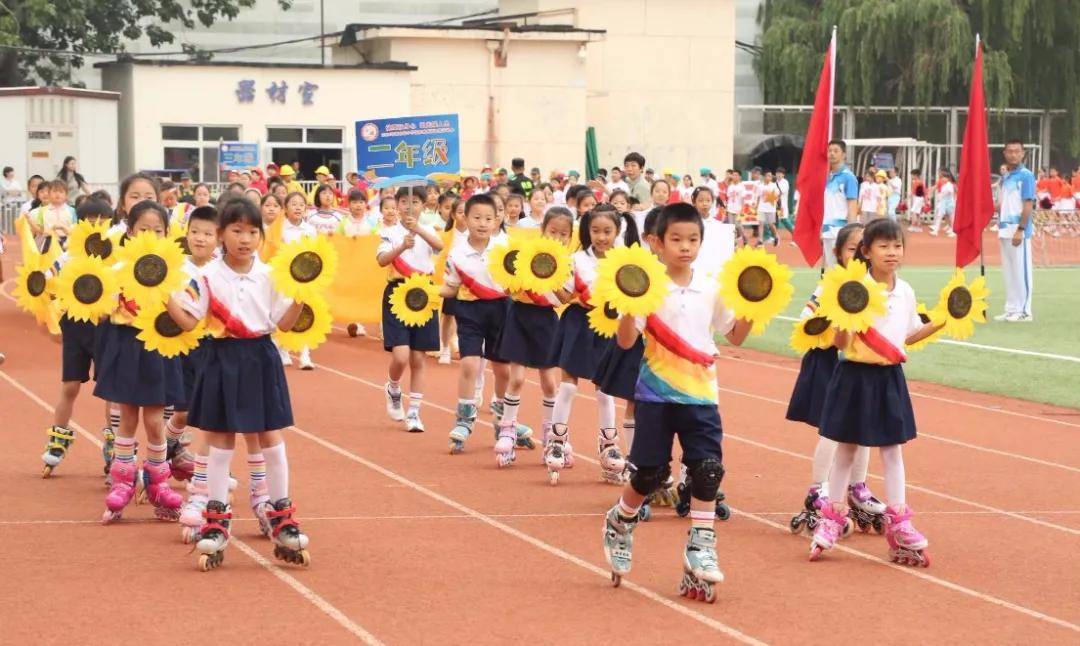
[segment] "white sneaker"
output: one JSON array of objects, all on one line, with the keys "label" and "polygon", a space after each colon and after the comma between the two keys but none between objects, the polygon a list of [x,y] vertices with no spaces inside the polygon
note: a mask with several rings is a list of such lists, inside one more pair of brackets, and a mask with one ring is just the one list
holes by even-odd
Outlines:
[{"label": "white sneaker", "polygon": [[287,367],[292,365],[293,361],[288,351],[283,348],[278,348],[278,352],[283,366]]},{"label": "white sneaker", "polygon": [[955,232],[950,230],[948,233],[948,237],[951,238],[956,238],[957,236]]},{"label": "white sneaker", "polygon": [[392,395],[390,391],[389,382],[384,386],[384,394],[386,407],[386,411],[391,420],[398,421],[403,421],[405,416],[402,401],[402,396],[400,393],[396,396]]},{"label": "white sneaker", "polygon": [[311,360],[310,351],[306,348],[300,352],[298,360],[298,365],[300,369],[305,371],[314,369],[314,365]]},{"label": "white sneaker", "polygon": [[1003,321],[1007,321],[1011,315],[1009,312],[1004,312],[1000,314],[993,317],[993,320],[999,322]]},{"label": "white sneaker", "polygon": [[421,420],[418,412],[413,411],[409,411],[405,419],[405,427],[408,433],[420,433],[425,432],[425,428]]},{"label": "white sneaker", "polygon": [[451,352],[449,347],[444,347],[440,352],[438,356],[438,365],[447,365],[451,364]]},{"label": "white sneaker", "polygon": [[1033,316],[1026,313],[1021,312],[1010,314],[1005,320],[1008,322],[1033,322]]}]

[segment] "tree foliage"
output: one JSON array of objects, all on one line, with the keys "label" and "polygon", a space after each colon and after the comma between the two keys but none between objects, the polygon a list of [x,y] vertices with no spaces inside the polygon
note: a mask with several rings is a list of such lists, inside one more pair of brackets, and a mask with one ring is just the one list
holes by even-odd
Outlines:
[{"label": "tree foliage", "polygon": [[[173,43],[176,38],[170,29],[179,25],[191,30],[197,25],[209,26],[219,19],[232,20],[242,9],[254,6],[256,0],[0,0],[0,46],[9,45],[24,49],[0,48],[0,86],[19,85],[39,81],[47,85],[63,83],[69,79],[72,69],[84,65],[84,57],[77,55],[98,52],[124,52],[126,43],[144,37],[155,47]],[[74,52],[75,56],[46,54],[33,50],[52,50]],[[277,0],[283,10],[291,5],[291,0]],[[194,48],[183,47],[193,55],[199,54]]]},{"label": "tree foliage", "polygon": [[1080,0],[765,0],[758,18],[763,30],[755,63],[766,103],[811,103],[823,55],[833,24],[838,28],[836,102],[857,105],[967,105],[975,33],[981,34],[984,44],[985,89],[989,107],[1017,107],[1067,110],[1066,118],[1055,121],[1057,137],[1073,155],[1080,154]]}]

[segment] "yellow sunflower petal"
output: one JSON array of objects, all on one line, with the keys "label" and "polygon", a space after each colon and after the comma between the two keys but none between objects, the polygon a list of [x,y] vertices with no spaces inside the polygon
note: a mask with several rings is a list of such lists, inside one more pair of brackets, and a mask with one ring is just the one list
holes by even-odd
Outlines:
[{"label": "yellow sunflower petal", "polygon": [[274,335],[280,345],[288,350],[298,352],[304,348],[313,349],[324,343],[332,327],[332,317],[328,302],[321,296],[316,296],[310,300],[303,303],[303,308],[296,322],[290,330],[285,332],[277,331]]},{"label": "yellow sunflower petal", "polygon": [[109,235],[109,223],[105,221],[93,222],[89,220],[82,220],[73,228],[67,242],[67,250],[73,258],[92,256],[100,258],[107,261],[112,259],[119,249],[119,235]]},{"label": "yellow sunflower petal", "polygon": [[981,276],[968,284],[961,269],[957,269],[940,294],[940,299],[935,308],[945,315],[944,333],[956,339],[967,339],[974,333],[974,322],[985,322],[985,312],[987,308],[986,298],[989,293]]},{"label": "yellow sunflower petal", "polygon": [[50,292],[53,287],[53,279],[48,278],[46,273],[52,264],[51,255],[44,255],[33,250],[17,268],[16,284],[13,292],[17,305],[24,310],[32,314],[39,323],[46,323],[50,320],[49,309],[52,298]]},{"label": "yellow sunflower petal", "polygon": [[498,244],[494,246],[489,254],[488,270],[495,282],[506,290],[513,292],[522,290],[522,280],[516,273],[515,266],[517,257],[521,251],[524,241],[516,236],[510,236],[505,244]]},{"label": "yellow sunflower petal", "polygon": [[863,332],[871,326],[876,319],[886,312],[886,286],[874,280],[863,262],[856,260],[851,260],[846,267],[838,265],[827,270],[821,282],[822,289],[818,313],[827,317],[840,331]]},{"label": "yellow sunflower petal", "polygon": [[178,244],[185,255],[192,255],[187,240],[187,234],[188,228],[186,224],[174,218],[170,223],[167,237]]},{"label": "yellow sunflower petal", "polygon": [[415,327],[426,325],[438,309],[441,303],[437,288],[428,276],[415,274],[399,284],[392,292],[389,298],[391,313],[406,326]]},{"label": "yellow sunflower petal", "polygon": [[73,257],[59,272],[55,281],[55,293],[60,306],[71,320],[90,322],[96,324],[101,318],[110,314],[115,307],[120,290],[115,270],[107,264],[102,258],[95,255],[86,255],[79,257]]},{"label": "yellow sunflower petal", "polygon": [[795,322],[790,340],[791,347],[802,355],[812,349],[824,349],[832,346],[835,338],[835,330],[829,320],[825,317],[819,315],[808,317]]},{"label": "yellow sunflower petal", "polygon": [[205,326],[202,321],[192,331],[184,331],[169,314],[164,305],[161,304],[154,308],[141,308],[131,324],[140,331],[136,338],[142,341],[147,350],[157,352],[168,359],[182,354],[186,354],[198,346],[205,334]]},{"label": "yellow sunflower petal", "polygon": [[668,293],[670,279],[663,264],[650,252],[635,244],[629,247],[618,247],[611,249],[597,265],[597,279],[592,294],[598,302],[606,302],[621,314],[644,316],[654,313],[662,304]]},{"label": "yellow sunflower petal", "polygon": [[570,252],[567,246],[553,239],[542,237],[538,237],[525,243],[514,261],[515,273],[520,276],[523,289],[540,294],[552,291],[564,286],[570,276],[572,269]]},{"label": "yellow sunflower petal", "polygon": [[788,305],[793,294],[792,273],[787,266],[779,263],[775,256],[759,248],[744,247],[734,253],[724,266],[721,276],[720,292],[724,303],[735,315],[753,323],[751,333],[757,335],[763,333],[766,325]]},{"label": "yellow sunflower petal", "polygon": [[160,237],[148,231],[129,238],[116,254],[121,263],[118,270],[119,286],[125,298],[136,303],[140,307],[156,312],[172,293],[180,287],[186,275],[183,269],[183,253],[175,242],[167,238]]},{"label": "yellow sunflower petal", "polygon": [[[921,320],[924,325],[931,322],[938,324],[943,323],[947,315],[942,311],[937,309],[929,310],[924,303],[917,303],[917,312]],[[943,330],[939,330],[926,338],[913,344],[908,344],[905,346],[908,351],[918,351],[926,348],[927,346],[936,341],[942,336]]]},{"label": "yellow sunflower petal", "polygon": [[322,295],[332,282],[337,269],[338,261],[337,250],[325,236],[303,237],[281,247],[271,261],[272,278],[278,291],[290,298],[307,303]]},{"label": "yellow sunflower petal", "polygon": [[599,303],[588,312],[587,318],[590,328],[599,335],[606,338],[611,338],[616,334],[619,323],[619,313],[607,303]]}]

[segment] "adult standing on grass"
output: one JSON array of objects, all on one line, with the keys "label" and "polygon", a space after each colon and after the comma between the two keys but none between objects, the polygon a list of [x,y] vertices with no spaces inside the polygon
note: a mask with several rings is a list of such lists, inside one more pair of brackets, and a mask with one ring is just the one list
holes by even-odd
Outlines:
[{"label": "adult standing on grass", "polygon": [[1025,154],[1023,142],[1019,139],[1011,139],[1005,144],[1004,155],[1007,171],[1001,181],[1000,198],[1000,216],[998,233],[1002,260],[1002,269],[1005,285],[1005,311],[994,320],[1013,322],[1029,322],[1033,320],[1031,309],[1033,285],[1031,242],[1034,227],[1032,217],[1036,196],[1035,176],[1023,163]]}]

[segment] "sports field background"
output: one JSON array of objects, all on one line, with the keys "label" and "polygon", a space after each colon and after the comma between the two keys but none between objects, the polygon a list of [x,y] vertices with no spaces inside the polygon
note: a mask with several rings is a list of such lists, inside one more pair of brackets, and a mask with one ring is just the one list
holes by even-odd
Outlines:
[{"label": "sports field background", "polygon": [[[976,326],[976,332],[967,342],[990,346],[1074,357],[1075,361],[1029,356],[937,342],[910,355],[905,370],[908,378],[977,391],[1080,409],[1080,275],[1080,267],[1035,268],[1034,273],[1033,323],[995,322],[991,317],[1003,311],[1004,285],[999,267],[987,267],[987,283],[990,290],[988,323]],[[918,299],[931,307],[937,303],[940,290],[947,282],[953,269],[949,267],[916,266],[903,268],[899,275],[912,285]],[[749,338],[745,346],[796,357],[789,344],[792,322],[779,319],[772,322],[762,336]],[[818,282],[819,270],[795,269],[795,295],[784,315],[796,318]],[[965,272],[969,280],[979,274],[976,267]]]}]

